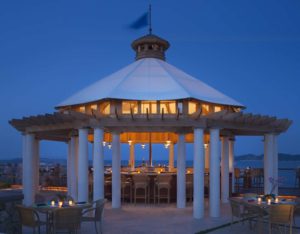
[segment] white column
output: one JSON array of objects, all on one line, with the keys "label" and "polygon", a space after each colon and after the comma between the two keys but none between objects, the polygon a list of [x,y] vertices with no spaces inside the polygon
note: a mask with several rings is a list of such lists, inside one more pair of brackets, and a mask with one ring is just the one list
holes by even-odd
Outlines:
[{"label": "white column", "polygon": [[129,145],[130,151],[130,165],[131,171],[134,171],[135,169],[135,144],[133,143],[131,143],[130,147]]},{"label": "white column", "polygon": [[[277,183],[278,179],[278,148],[277,139],[277,135],[273,135],[273,177],[276,182],[274,183]],[[274,192],[274,194],[278,195],[278,186],[276,186]]]},{"label": "white column", "polygon": [[235,192],[235,184],[234,167],[234,141],[232,138],[229,142],[229,171],[232,175],[232,192]]},{"label": "white column", "polygon": [[206,144],[205,147],[205,169],[209,169],[209,164],[210,158],[209,160],[210,153],[210,149],[209,151],[210,147],[210,144]]},{"label": "white column", "polygon": [[193,214],[194,218],[199,219],[203,217],[204,215],[204,159],[203,138],[203,129],[194,129],[194,159],[193,157],[194,163],[194,172],[193,183],[194,192],[193,190],[194,196],[193,194],[194,199],[193,204]]},{"label": "white column", "polygon": [[172,141],[169,146],[169,170],[170,172],[174,170],[174,144]]},{"label": "white column", "polygon": [[88,188],[89,190],[88,183],[88,129],[78,129],[79,133],[78,162],[78,201],[83,201],[87,202],[89,193]]},{"label": "white column", "polygon": [[229,138],[227,137],[222,137],[222,145],[221,164],[221,197],[222,203],[228,203],[229,195]]},{"label": "white column", "polygon": [[72,190],[73,200],[74,198],[77,202],[78,200],[78,171],[79,153],[79,139],[77,135],[75,138],[74,136],[74,165],[75,169],[73,173],[72,174],[72,178],[74,179],[72,183]]},{"label": "white column", "polygon": [[210,129],[210,171],[209,178],[210,182],[209,189],[209,206],[210,216],[213,217],[219,217],[220,215],[220,160],[219,155],[220,157],[219,136],[219,129]]},{"label": "white column", "polygon": [[274,157],[273,150],[274,152],[273,143],[273,134],[265,134],[264,145],[264,192],[265,194],[269,194],[271,192],[272,186],[269,179],[271,177],[273,177],[273,169]]},{"label": "white column", "polygon": [[35,193],[39,192],[39,175],[40,157],[40,153],[39,140],[35,139],[34,138],[33,147],[33,165],[34,163],[33,170],[33,175],[34,187]]},{"label": "white column", "polygon": [[71,156],[71,148],[70,139],[68,142],[67,160],[67,193],[70,197],[71,195],[71,177],[70,173],[71,175],[70,166],[72,157]]},{"label": "white column", "polygon": [[34,182],[33,178],[34,174],[34,162],[33,164],[34,156],[34,134],[25,134],[25,149],[22,151],[26,154],[23,155],[23,196],[24,194],[23,204],[27,206],[31,206],[34,202],[34,194],[35,196],[34,187]]},{"label": "white column", "polygon": [[121,169],[120,164],[121,160],[120,151],[120,137],[119,133],[112,133],[112,181],[112,208],[120,208],[121,206],[121,180],[120,171]]},{"label": "white column", "polygon": [[93,189],[94,190],[93,197],[94,201],[99,199],[103,199],[104,197],[104,162],[103,143],[102,145],[104,133],[102,129],[98,128],[94,128],[94,144],[93,151],[94,149],[93,155],[93,159],[94,177],[93,182],[94,180]]},{"label": "white column", "polygon": [[178,147],[177,166],[177,208],[185,208],[186,204],[186,176],[185,172],[186,166],[186,158],[185,139],[185,135],[183,134],[179,134],[178,137]]},{"label": "white column", "polygon": [[68,195],[72,197],[76,202],[78,198],[77,193],[77,185],[78,181],[77,178],[77,174],[78,156],[78,137],[72,136],[68,144],[68,171],[67,169],[68,176],[67,174],[68,182]]},{"label": "white column", "polygon": [[24,171],[25,163],[26,165],[25,159],[27,155],[27,150],[26,146],[27,146],[26,142],[27,142],[26,134],[22,134],[22,181],[23,191],[24,189],[24,188],[26,176],[24,176]]}]

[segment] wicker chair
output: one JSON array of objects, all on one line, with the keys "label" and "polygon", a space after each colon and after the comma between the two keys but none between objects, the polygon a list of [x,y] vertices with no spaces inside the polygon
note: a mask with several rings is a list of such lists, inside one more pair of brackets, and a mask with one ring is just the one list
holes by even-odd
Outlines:
[{"label": "wicker chair", "polygon": [[[169,204],[170,202],[170,196],[171,184],[172,176],[170,175],[158,174],[160,175],[157,175],[154,188],[154,202],[157,197],[158,204],[159,204],[161,199],[164,198],[166,198]],[[162,190],[166,190],[166,195],[164,196],[162,196],[161,191]]]},{"label": "wicker chair", "polygon": [[248,220],[249,222],[250,229],[252,229],[252,225],[251,221],[254,220],[252,219],[258,217],[259,213],[258,212],[254,212],[254,210],[253,210],[250,212],[248,208],[244,206],[244,203],[237,201],[231,198],[230,197],[231,212],[232,214],[231,225],[231,227],[234,222],[234,218],[238,218],[237,219],[236,221],[244,223],[245,220]]},{"label": "wicker chair", "polygon": [[[93,202],[95,207],[89,208],[83,211],[81,219],[82,222],[94,222],[96,233],[99,234],[97,233],[102,233],[102,225],[103,213],[106,200],[107,199],[100,199],[98,200]],[[97,222],[99,225],[99,232],[98,231]]]},{"label": "wicker chair", "polygon": [[41,231],[40,227],[47,224],[46,223],[46,222],[40,220],[40,218],[38,212],[33,208],[27,207],[20,205],[16,205],[16,207],[18,211],[21,225],[24,226],[32,228],[34,233],[36,232],[36,228],[38,229],[38,233],[41,233]]},{"label": "wicker chair", "polygon": [[239,191],[241,183],[241,181],[239,180],[243,179],[242,174],[241,176],[241,172],[239,168],[234,168],[235,185],[236,190]]},{"label": "wicker chair", "polygon": [[251,169],[252,185],[254,187],[259,188],[263,187],[263,169],[259,168],[255,168]]},{"label": "wicker chair", "polygon": [[69,233],[71,232],[78,233],[78,231],[80,231],[82,208],[78,207],[65,207],[67,208],[56,209],[53,214],[53,233],[62,232],[60,231],[65,231]]},{"label": "wicker chair", "polygon": [[249,225],[250,229],[253,229],[252,223],[254,222],[258,228],[258,229],[260,232],[260,234],[263,230],[263,226],[264,222],[267,222],[266,218],[268,217],[268,214],[265,209],[259,206],[243,204],[243,209],[244,217],[249,221]]},{"label": "wicker chair", "polygon": [[285,232],[287,224],[289,228],[289,233],[292,234],[292,227],[293,219],[294,207],[293,205],[289,205],[285,204],[283,205],[272,205],[270,206],[269,215],[269,232],[270,234],[272,233],[272,229],[277,227],[279,229],[283,227]]},{"label": "wicker chair", "polygon": [[295,221],[296,217],[300,217],[300,198],[296,198],[295,200],[296,204],[294,208],[294,212],[293,216],[294,222],[294,226],[296,223],[296,219]]}]

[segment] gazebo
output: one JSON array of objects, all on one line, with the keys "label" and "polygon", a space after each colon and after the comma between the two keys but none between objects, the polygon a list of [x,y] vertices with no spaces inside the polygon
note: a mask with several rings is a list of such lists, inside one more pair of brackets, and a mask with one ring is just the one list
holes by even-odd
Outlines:
[{"label": "gazebo", "polygon": [[[135,165],[135,159],[134,144],[151,142],[169,145],[169,171],[174,169],[174,144],[177,144],[177,207],[183,209],[186,205],[186,154],[185,143],[194,143],[193,158],[193,214],[195,218],[202,218],[204,214],[204,176],[205,168],[209,168],[209,212],[211,217],[218,217],[220,213],[220,202],[228,203],[229,193],[229,172],[233,173],[234,144],[235,136],[264,136],[264,178],[278,177],[278,165],[277,136],[288,129],[291,124],[290,120],[267,116],[244,113],[245,106],[166,62],[165,53],[169,46],[169,42],[153,34],[149,34],[133,41],[132,46],[136,53],[136,61],[111,75],[100,80],[75,94],[58,105],[55,113],[26,117],[19,119],[11,119],[10,124],[23,134],[23,182],[24,204],[31,205],[34,201],[34,195],[38,191],[39,171],[39,141],[44,140],[68,142],[67,170],[68,186],[68,193],[78,201],[88,201],[88,141],[93,143],[93,172],[94,199],[104,198],[104,171],[103,142],[110,142],[112,146],[112,208],[121,208],[121,183],[120,164],[121,160],[120,147],[121,143],[130,143],[130,166],[133,171]],[[267,194],[272,186],[268,180],[264,180],[264,189]]]}]

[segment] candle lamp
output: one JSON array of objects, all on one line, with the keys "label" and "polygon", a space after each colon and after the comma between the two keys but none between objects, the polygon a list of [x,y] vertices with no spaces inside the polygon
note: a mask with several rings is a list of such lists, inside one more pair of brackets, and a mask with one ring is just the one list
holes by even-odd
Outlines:
[{"label": "candle lamp", "polygon": [[71,200],[70,199],[68,203],[70,207],[71,206],[73,205],[73,201]]},{"label": "candle lamp", "polygon": [[267,204],[270,205],[271,205],[271,199],[269,199],[271,198],[267,199]]},{"label": "candle lamp", "polygon": [[60,201],[58,203],[59,207],[62,207],[63,203],[64,202]]},{"label": "candle lamp", "polygon": [[55,206],[55,201],[53,199],[51,202],[51,206]]},{"label": "candle lamp", "polygon": [[259,205],[260,203],[261,205],[262,200],[261,196],[260,198],[259,196],[257,200]]},{"label": "candle lamp", "polygon": [[278,197],[275,198],[275,203],[278,203],[279,201]]}]

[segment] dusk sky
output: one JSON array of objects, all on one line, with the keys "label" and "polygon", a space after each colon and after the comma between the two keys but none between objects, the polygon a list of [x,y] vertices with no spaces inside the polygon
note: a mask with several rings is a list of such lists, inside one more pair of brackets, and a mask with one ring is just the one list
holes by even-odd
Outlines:
[{"label": "dusk sky", "polygon": [[[245,105],[247,113],[267,115],[290,119],[294,122],[287,132],[279,136],[279,152],[283,153],[300,154],[300,0],[228,0],[190,0],[184,1],[152,0],[153,33],[169,41],[171,46],[167,53],[167,62],[179,68]],[[52,113],[56,105],[81,89],[133,62],[135,54],[130,45],[133,40],[147,34],[147,29],[132,30],[127,27],[147,10],[149,1],[137,0],[119,1],[115,0],[103,1],[71,1],[67,0],[35,1],[0,1],[0,96],[2,103],[0,119],[0,159],[20,157],[22,149],[21,134],[8,124],[9,119],[39,114]],[[263,154],[262,137],[237,137],[235,155],[250,153]],[[41,156],[62,157],[66,155],[67,145],[63,143],[41,142]]]}]

